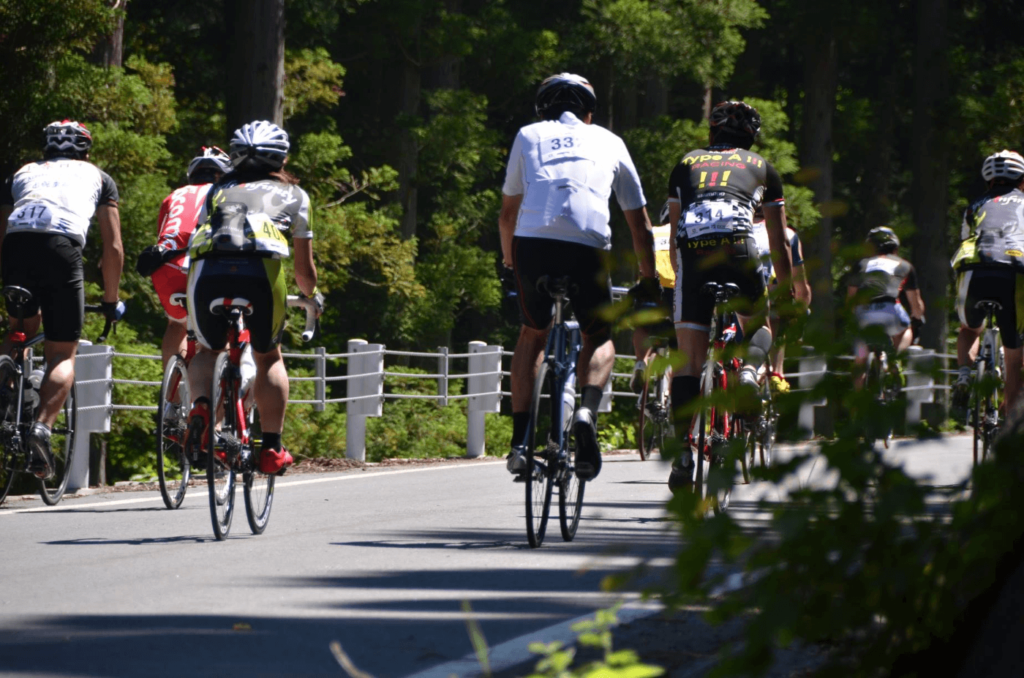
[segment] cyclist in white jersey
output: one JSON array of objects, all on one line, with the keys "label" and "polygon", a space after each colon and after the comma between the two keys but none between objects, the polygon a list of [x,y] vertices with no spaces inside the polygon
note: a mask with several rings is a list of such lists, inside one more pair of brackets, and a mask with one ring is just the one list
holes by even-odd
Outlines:
[{"label": "cyclist in white jersey", "polygon": [[[117,300],[123,261],[117,187],[108,175],[87,161],[93,138],[83,124],[68,120],[50,123],[45,129],[44,160],[23,165],[0,189],[0,261],[4,284],[27,288],[34,297],[24,308],[24,332],[29,338],[38,333],[41,323],[47,333],[44,352],[47,370],[40,387],[40,406],[26,441],[33,455],[31,470],[40,477],[51,477],[53,468],[49,434],[74,381],[74,363],[84,317],[84,298],[82,252],[92,217],[96,215],[103,241],[102,274],[104,284],[103,309],[108,319],[117,320],[123,307]],[[10,351],[11,342],[6,339],[0,349],[5,354]]]},{"label": "cyclist in white jersey", "polygon": [[564,73],[547,78],[538,89],[535,108],[542,121],[521,128],[510,152],[499,223],[506,276],[515,278],[522,325],[512,364],[513,441],[506,468],[515,475],[526,470],[525,447],[530,401],[539,358],[552,320],[552,299],[535,288],[540,276],[569,277],[574,286],[571,301],[584,338],[577,371],[581,388],[581,404],[574,417],[573,426],[578,448],[576,470],[582,480],[592,480],[602,468],[596,429],[596,413],[615,358],[610,335],[610,325],[596,311],[611,302],[611,288],[605,258],[611,247],[609,199],[613,191],[630,228],[642,275],[657,286],[651,230],[639,177],[623,141],[608,130],[590,123],[597,103],[592,85],[579,75]]}]

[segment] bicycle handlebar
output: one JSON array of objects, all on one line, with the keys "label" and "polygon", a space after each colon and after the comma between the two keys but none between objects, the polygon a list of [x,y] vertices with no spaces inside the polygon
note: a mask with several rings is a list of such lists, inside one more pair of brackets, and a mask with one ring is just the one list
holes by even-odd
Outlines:
[{"label": "bicycle handlebar", "polygon": [[316,312],[317,308],[316,303],[311,299],[290,294],[287,298],[287,305],[290,307],[295,307],[304,309],[306,316],[305,328],[301,336],[303,342],[309,342],[313,337],[315,333],[318,320]]}]

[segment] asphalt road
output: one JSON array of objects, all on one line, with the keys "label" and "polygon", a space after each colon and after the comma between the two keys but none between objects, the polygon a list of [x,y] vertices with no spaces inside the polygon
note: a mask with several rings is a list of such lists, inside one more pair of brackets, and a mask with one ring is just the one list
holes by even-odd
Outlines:
[{"label": "asphalt road", "polygon": [[[479,461],[426,467],[295,476],[280,479],[270,525],[263,536],[250,536],[243,512],[236,515],[231,537],[224,543],[212,539],[205,488],[193,488],[179,511],[165,510],[157,492],[138,492],[67,498],[56,508],[44,508],[39,501],[10,501],[0,509],[0,676],[344,675],[328,648],[337,640],[358,667],[377,677],[464,673],[473,663],[451,664],[472,652],[461,603],[468,600],[490,646],[501,646],[509,664],[526,638],[565,634],[568,621],[637,593],[601,593],[602,578],[648,560],[655,568],[668,566],[678,541],[665,513],[667,463],[613,455],[597,481],[588,487],[583,517],[575,542],[564,543],[554,520],[544,545],[535,551],[526,546],[522,486],[512,483],[501,462]],[[956,437],[939,441],[899,443],[892,452],[914,476],[931,476],[935,485],[955,484],[970,472],[970,438]],[[782,499],[785,489],[754,485],[738,488],[733,495],[734,514],[742,520],[759,520],[752,503],[758,498]],[[797,482],[828,483],[831,478],[816,464],[807,464]]]}]

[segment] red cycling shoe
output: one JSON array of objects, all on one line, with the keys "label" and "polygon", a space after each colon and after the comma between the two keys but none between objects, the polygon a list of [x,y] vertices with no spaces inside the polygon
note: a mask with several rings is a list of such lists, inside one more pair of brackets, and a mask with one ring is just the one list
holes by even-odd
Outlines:
[{"label": "red cycling shoe", "polygon": [[261,451],[259,463],[259,472],[269,475],[283,475],[285,469],[293,464],[294,460],[288,451],[282,447],[282,450],[266,449]]}]

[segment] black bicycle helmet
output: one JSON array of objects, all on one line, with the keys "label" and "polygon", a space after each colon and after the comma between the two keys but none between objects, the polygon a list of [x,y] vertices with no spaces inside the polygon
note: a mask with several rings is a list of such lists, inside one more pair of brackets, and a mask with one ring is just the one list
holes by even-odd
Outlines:
[{"label": "black bicycle helmet", "polygon": [[565,111],[570,111],[581,117],[596,110],[597,99],[593,87],[586,79],[581,76],[569,73],[561,73],[548,77],[543,81],[538,89],[535,101],[535,110],[537,115],[547,120],[554,120],[560,117]]},{"label": "black bicycle helmet", "polygon": [[716,133],[723,132],[735,136],[748,136],[753,139],[757,136],[761,127],[761,118],[757,110],[751,106],[741,101],[726,101],[718,104],[712,109],[709,119],[710,129]]},{"label": "black bicycle helmet", "polygon": [[873,245],[878,252],[895,252],[900,246],[900,240],[894,231],[890,228],[886,226],[879,226],[869,231],[866,240]]},{"label": "black bicycle helmet", "polygon": [[84,156],[92,147],[92,138],[90,132],[82,123],[66,119],[65,120],[52,122],[44,128],[45,141],[44,154],[48,157],[61,155],[79,157]]},{"label": "black bicycle helmet", "polygon": [[210,173],[218,173],[224,175],[232,170],[231,159],[221,148],[215,147],[203,147],[201,153],[190,161],[187,172],[187,177],[190,183],[209,183],[209,181],[199,181],[209,177]]}]

